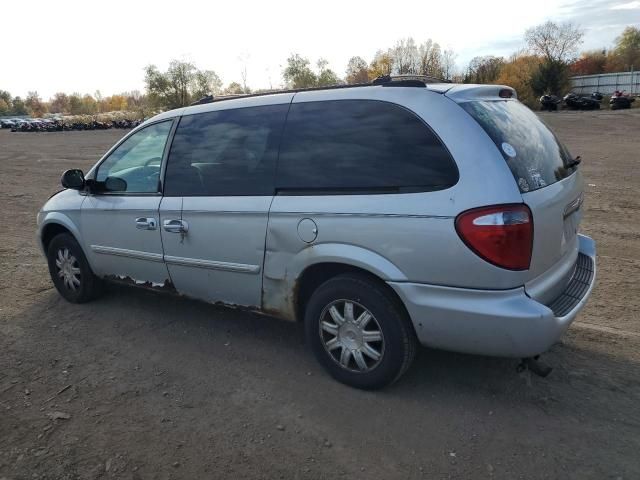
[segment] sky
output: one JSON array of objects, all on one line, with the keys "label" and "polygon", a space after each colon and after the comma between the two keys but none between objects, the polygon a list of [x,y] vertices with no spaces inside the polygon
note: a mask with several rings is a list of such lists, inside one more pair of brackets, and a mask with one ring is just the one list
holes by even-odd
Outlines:
[{"label": "sky", "polygon": [[241,80],[241,72],[246,65],[248,85],[252,88],[275,88],[282,84],[281,72],[288,56],[297,52],[315,63],[321,56],[329,61],[329,67],[343,77],[349,57],[359,55],[369,62],[377,50],[393,46],[399,39],[412,36],[418,44],[430,38],[455,51],[457,68],[461,70],[477,55],[509,55],[524,47],[523,34],[526,29],[548,20],[576,22],[586,32],[582,49],[608,48],[627,25],[640,26],[640,0],[539,0],[413,1],[382,1],[326,0],[310,3],[288,0],[225,2],[185,0],[112,0],[99,2],[68,0],[3,1],[0,34],[3,46],[0,56],[0,88],[24,97],[28,91],[37,91],[46,100],[59,91],[108,95],[133,90],[144,90],[144,66],[154,64],[164,71],[172,59],[192,61],[198,68],[215,70],[225,84]]}]

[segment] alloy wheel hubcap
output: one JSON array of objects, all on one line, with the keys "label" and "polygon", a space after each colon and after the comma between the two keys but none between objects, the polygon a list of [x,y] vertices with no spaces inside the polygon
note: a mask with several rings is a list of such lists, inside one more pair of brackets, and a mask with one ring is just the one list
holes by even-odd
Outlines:
[{"label": "alloy wheel hubcap", "polygon": [[58,250],[55,261],[58,277],[62,278],[65,287],[70,290],[75,291],[79,288],[81,283],[80,279],[81,275],[78,261],[74,255],[70,252],[68,248],[63,248]]},{"label": "alloy wheel hubcap", "polygon": [[371,312],[362,305],[354,301],[341,299],[332,302],[325,307],[321,313],[319,333],[324,347],[331,358],[343,368],[357,372],[366,372],[371,370],[379,364],[384,354],[384,338],[379,324]]}]

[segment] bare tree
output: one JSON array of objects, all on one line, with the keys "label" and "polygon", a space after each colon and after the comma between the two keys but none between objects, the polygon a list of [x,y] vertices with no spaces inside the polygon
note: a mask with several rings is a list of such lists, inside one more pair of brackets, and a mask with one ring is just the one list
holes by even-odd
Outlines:
[{"label": "bare tree", "polygon": [[567,23],[557,24],[549,20],[548,22],[529,29],[525,32],[525,39],[530,50],[534,53],[543,56],[547,61],[565,63],[574,58],[581,43],[584,35],[583,31],[577,26],[571,23]]},{"label": "bare tree", "polygon": [[491,56],[479,56],[473,58],[470,62],[466,73],[464,77],[464,83],[490,84],[495,82],[505,64],[504,58]]},{"label": "bare tree", "polygon": [[247,63],[249,59],[250,55],[246,52],[241,54],[238,58],[242,65],[240,74],[241,76],[243,88],[244,93],[250,93],[250,92],[247,86]]},{"label": "bare tree", "polygon": [[452,49],[447,49],[442,52],[442,71],[444,79],[450,80],[454,74],[455,68],[455,59],[457,55]]},{"label": "bare tree", "polygon": [[443,76],[442,67],[442,56],[440,47],[438,43],[428,39],[427,41],[421,44],[418,50],[419,60],[419,64],[418,73],[422,75],[426,75],[435,77],[439,77]]},{"label": "bare tree", "polygon": [[408,38],[399,40],[391,52],[392,56],[394,71],[395,73],[400,75],[407,74],[418,74],[420,66],[419,54],[418,49],[413,38],[409,37]]}]

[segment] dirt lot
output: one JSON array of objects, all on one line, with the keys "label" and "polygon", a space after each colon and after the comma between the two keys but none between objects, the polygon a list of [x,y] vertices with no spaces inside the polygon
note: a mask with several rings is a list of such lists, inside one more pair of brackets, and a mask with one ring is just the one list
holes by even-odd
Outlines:
[{"label": "dirt lot", "polygon": [[516,361],[422,350],[414,366],[400,383],[382,392],[362,392],[338,384],[323,373],[303,344],[300,325],[125,287],[114,287],[97,302],[80,306],[67,303],[56,294],[34,239],[36,211],[57,188],[61,170],[73,167],[88,169],[123,131],[36,134],[0,132],[0,456],[0,479],[71,478],[359,478],[640,479],[640,112],[550,113],[544,116],[574,153],[584,158],[581,168],[588,184],[584,231],[598,240],[599,280],[591,301],[569,332],[544,358],[556,369],[547,379],[516,373]]}]

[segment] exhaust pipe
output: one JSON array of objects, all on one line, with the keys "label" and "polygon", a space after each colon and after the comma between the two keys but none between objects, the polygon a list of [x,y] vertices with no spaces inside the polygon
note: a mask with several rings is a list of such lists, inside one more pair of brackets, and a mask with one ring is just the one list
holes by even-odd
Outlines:
[{"label": "exhaust pipe", "polygon": [[543,378],[547,377],[552,371],[553,369],[539,360],[539,355],[536,356],[522,359],[520,363],[517,368],[517,372],[522,372],[528,370],[539,376]]}]

